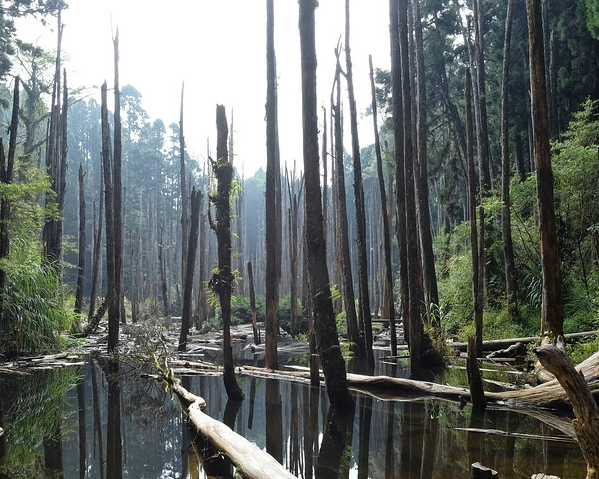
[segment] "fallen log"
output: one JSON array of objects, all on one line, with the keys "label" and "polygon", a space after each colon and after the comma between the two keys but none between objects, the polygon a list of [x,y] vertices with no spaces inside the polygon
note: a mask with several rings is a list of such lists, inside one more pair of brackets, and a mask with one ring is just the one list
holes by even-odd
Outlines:
[{"label": "fallen log", "polygon": [[[540,336],[531,336],[533,337],[513,338],[483,341],[483,351],[496,351],[508,348],[509,346],[518,342],[525,344],[528,344],[540,341]],[[565,334],[564,336],[567,341],[574,341],[598,335],[599,331],[595,330],[596,331],[591,331],[576,333]],[[466,352],[467,348],[467,342],[449,342],[447,345],[461,352]]]},{"label": "fallen log", "polygon": [[[430,382],[384,376],[370,376],[347,373],[347,379],[349,387],[354,390],[377,393],[380,397],[393,398],[420,395],[433,396],[462,402],[471,400],[469,388],[444,385]],[[571,404],[566,393],[557,380],[555,379],[534,387],[512,391],[492,392],[485,392],[485,398],[487,402],[500,403],[515,409],[532,407],[568,411],[572,410]],[[575,368],[583,374],[596,401],[599,400],[599,352],[597,352]],[[301,371],[295,366],[296,371],[291,372],[268,370],[245,366],[239,370],[250,374],[266,375],[266,377],[309,380],[309,371]]]},{"label": "fallen log", "polygon": [[587,463],[587,479],[599,479],[599,407],[586,382],[584,375],[576,370],[563,349],[551,344],[545,344],[535,350],[536,355],[543,366],[554,375],[565,391],[572,405],[576,419],[572,421],[580,447]]},{"label": "fallen log", "polygon": [[228,456],[236,467],[236,477],[242,477],[248,479],[298,479],[270,455],[232,430],[223,423],[210,417],[202,411],[206,404],[203,398],[196,396],[181,386],[178,381],[170,377],[163,377],[170,385],[185,410],[191,423],[198,433],[205,438],[219,451]]}]

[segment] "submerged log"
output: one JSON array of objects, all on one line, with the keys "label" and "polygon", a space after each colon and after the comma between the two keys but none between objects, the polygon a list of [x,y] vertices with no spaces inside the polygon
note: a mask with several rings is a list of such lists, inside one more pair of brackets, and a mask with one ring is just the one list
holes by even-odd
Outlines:
[{"label": "submerged log", "polygon": [[584,375],[576,370],[563,349],[551,344],[545,344],[534,351],[542,365],[555,376],[565,391],[571,403],[576,419],[572,422],[584,457],[587,463],[587,479],[599,479],[599,407],[589,388]]},{"label": "submerged log", "polygon": [[203,398],[196,396],[184,388],[176,381],[170,380],[173,392],[177,395],[188,416],[189,420],[199,434],[206,438],[215,448],[229,457],[237,469],[236,477],[238,475],[247,479],[297,479],[289,471],[270,455],[232,430],[223,423],[210,417],[201,410],[206,406]]}]

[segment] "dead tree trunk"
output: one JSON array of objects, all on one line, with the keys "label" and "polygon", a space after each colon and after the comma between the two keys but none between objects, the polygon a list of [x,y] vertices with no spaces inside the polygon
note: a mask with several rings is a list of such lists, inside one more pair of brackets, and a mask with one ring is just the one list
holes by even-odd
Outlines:
[{"label": "dead tree trunk", "polygon": [[265,293],[266,311],[265,325],[266,331],[265,340],[266,346],[265,355],[266,367],[276,369],[278,365],[277,352],[277,338],[279,326],[277,319],[277,313],[279,298],[280,268],[281,258],[280,254],[281,216],[280,191],[280,177],[278,133],[278,114],[276,80],[276,60],[274,46],[274,0],[267,0],[267,88],[266,111],[267,133],[266,137],[267,151],[266,191],[265,195],[266,203],[265,219],[266,223],[266,289]]},{"label": "dead tree trunk", "polygon": [[346,410],[355,407],[347,385],[345,363],[341,353],[332,303],[328,270],[326,262],[326,246],[323,235],[321,194],[319,172],[318,126],[316,84],[315,8],[318,3],[314,0],[299,0],[299,23],[302,79],[302,112],[303,150],[305,185],[305,210],[306,226],[305,239],[310,293],[312,300],[316,345],[322,363],[329,399],[333,407]]},{"label": "dead tree trunk", "polygon": [[395,321],[395,309],[393,291],[393,280],[391,250],[391,240],[389,223],[389,219],[387,213],[387,199],[382,162],[382,158],[380,142],[378,131],[376,95],[372,60],[372,56],[369,56],[373,121],[375,140],[375,147],[377,166],[377,172],[381,202],[381,210],[383,229],[383,239],[384,283],[385,294],[383,296],[386,300],[385,309],[389,318],[391,347],[391,356],[397,356],[397,335]]},{"label": "dead tree trunk", "polygon": [[[100,274],[101,266],[102,237],[104,206],[104,183],[103,176],[100,174],[100,189],[98,215],[97,221],[93,219],[94,231],[92,254],[91,285],[88,317],[90,321],[94,315],[98,285],[98,279]],[[95,205],[94,203],[94,217],[95,215]]]},{"label": "dead tree trunk", "polygon": [[234,279],[231,267],[231,224],[230,201],[233,178],[233,166],[229,160],[227,144],[228,134],[228,127],[224,105],[217,105],[216,112],[217,138],[217,161],[212,160],[212,166],[217,182],[217,191],[210,196],[210,200],[215,207],[216,218],[214,222],[211,221],[211,226],[217,237],[218,258],[217,267],[210,282],[211,286],[218,296],[220,302],[223,325],[223,364],[224,372],[223,376],[225,388],[229,399],[242,400],[244,395],[236,380],[233,361],[230,330],[231,316],[231,298]]},{"label": "dead tree trunk", "polygon": [[179,352],[185,351],[191,322],[193,282],[198,241],[200,212],[202,193],[193,188],[191,193],[190,204],[190,209],[191,223],[189,233],[189,237],[187,242],[188,248],[186,255],[187,262],[185,266],[185,276],[186,280],[183,286],[182,323],[178,347]]},{"label": "dead tree trunk", "polygon": [[249,285],[250,305],[252,317],[252,324],[254,340],[254,344],[258,345],[261,343],[260,336],[257,323],[257,314],[255,296],[254,281],[252,264],[251,261],[247,263],[247,269],[249,280]]},{"label": "dead tree trunk", "polygon": [[[44,225],[42,234],[44,247],[44,257],[47,264],[52,266],[57,272],[61,271],[62,248],[63,214],[66,185],[67,121],[68,95],[66,81],[66,71],[64,75],[64,85],[62,85],[60,69],[61,65],[61,46],[63,27],[59,13],[58,20],[58,40],[54,82],[50,115],[49,131],[46,152],[46,166],[48,175],[50,179],[53,196],[46,195],[46,207],[52,204],[56,206],[56,212]],[[63,93],[63,99],[61,107],[61,93]]]},{"label": "dead tree trunk", "polygon": [[359,328],[356,310],[353,277],[351,266],[351,260],[348,228],[347,205],[343,159],[344,154],[341,100],[341,89],[340,80],[341,68],[339,60],[339,49],[336,50],[337,64],[333,90],[336,94],[336,103],[331,97],[331,109],[334,120],[334,140],[335,148],[334,161],[336,165],[335,171],[336,185],[336,202],[338,206],[337,220],[339,235],[339,255],[342,277],[342,288],[346,319],[348,339],[352,346],[352,351],[359,357],[366,357],[366,349],[364,337]]},{"label": "dead tree trunk", "polygon": [[186,271],[189,234],[189,201],[186,182],[185,153],[184,124],[184,112],[183,108],[184,92],[184,83],[181,90],[179,133],[180,159],[180,183],[181,205],[181,277],[183,288],[186,282],[185,275]]},{"label": "dead tree trunk", "polygon": [[358,289],[359,323],[364,335],[367,362],[370,366],[374,367],[374,360],[372,348],[373,343],[371,309],[370,305],[368,267],[367,257],[366,218],[365,205],[357,121],[357,110],[354,91],[353,78],[353,71],[350,46],[350,25],[349,0],[345,1],[345,39],[346,67],[345,75],[347,82],[350,116],[354,181],[354,188],[356,215],[356,244],[358,260]]},{"label": "dead tree trunk", "polygon": [[[102,164],[104,179],[104,186],[106,218],[105,224],[106,232],[107,297],[109,320],[109,334],[108,351],[111,352],[115,350],[118,342],[119,320],[118,313],[118,300],[114,298],[118,295],[118,289],[115,284],[115,252],[114,223],[113,170],[112,163],[113,163],[109,123],[108,118],[107,93],[107,84],[104,82],[101,89],[101,111],[102,133]],[[116,315],[115,312],[114,302],[117,302]]]},{"label": "dead tree trunk", "polygon": [[77,270],[78,272],[76,288],[76,293],[74,311],[78,314],[82,312],[84,283],[85,277],[85,258],[86,236],[86,208],[84,186],[84,175],[82,165],[80,164],[78,175],[79,187],[79,227],[78,250],[78,265]]}]

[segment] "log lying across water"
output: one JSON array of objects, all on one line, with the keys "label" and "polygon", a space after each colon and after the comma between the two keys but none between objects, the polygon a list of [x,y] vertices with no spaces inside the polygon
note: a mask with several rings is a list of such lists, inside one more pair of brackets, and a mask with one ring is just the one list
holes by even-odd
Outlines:
[{"label": "log lying across water", "polygon": [[[350,388],[361,392],[372,393],[384,398],[401,398],[419,396],[433,396],[458,401],[471,401],[470,390],[465,387],[450,386],[431,382],[385,376],[369,376],[348,373],[347,378]],[[496,392],[485,392],[485,397],[488,402],[503,404],[513,409],[528,408],[537,408],[561,410],[571,410],[571,403],[566,393],[558,381],[556,379],[534,387],[510,391]],[[599,401],[599,351],[575,368],[582,373],[595,399]],[[290,379],[294,378],[305,380],[309,380],[309,372],[301,370],[291,371],[276,371],[246,366],[239,370],[248,374],[281,379],[285,378]]]},{"label": "log lying across water", "polygon": [[[487,352],[505,349],[518,342],[525,344],[534,343],[540,340],[539,335],[530,337],[492,340],[483,341],[483,351]],[[576,341],[598,335],[599,331],[592,331],[566,334],[564,336],[567,341]],[[451,342],[447,345],[465,353],[467,349],[467,342]]]},{"label": "log lying across water", "polygon": [[198,433],[208,440],[216,449],[227,455],[238,469],[239,477],[250,479],[298,479],[270,455],[240,435],[236,433],[223,423],[207,415],[201,410],[205,405],[204,399],[189,392],[176,381],[169,381],[173,391],[179,399],[187,414],[190,421]]}]

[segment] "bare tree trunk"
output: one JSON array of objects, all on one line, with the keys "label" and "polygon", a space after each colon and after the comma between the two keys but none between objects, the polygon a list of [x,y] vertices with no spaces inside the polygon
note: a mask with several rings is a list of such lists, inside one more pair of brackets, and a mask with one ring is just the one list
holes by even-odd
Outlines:
[{"label": "bare tree trunk", "polygon": [[396,234],[398,245],[398,254],[400,285],[401,312],[405,338],[409,345],[410,339],[410,311],[408,307],[409,300],[406,228],[406,216],[404,166],[404,132],[402,112],[401,56],[400,51],[399,26],[399,0],[389,0],[390,20],[391,64],[391,78],[394,142],[395,172],[396,227]]},{"label": "bare tree trunk", "polygon": [[[168,288],[167,276],[166,271],[167,271],[166,260],[163,249],[164,233],[162,226],[159,231],[161,231],[160,240],[158,247],[159,263],[161,283],[162,298],[163,304],[163,317],[170,317],[170,310]],[[201,282],[200,285],[201,288]]]},{"label": "bare tree trunk", "polygon": [[[420,0],[414,0],[415,45],[418,93],[417,116],[417,169],[415,173],[416,179],[417,211],[419,224],[424,292],[428,319],[432,317],[432,309],[439,306],[439,302],[437,282],[429,206],[428,165],[427,138],[428,129],[427,124],[426,82],[425,71],[425,64],[420,7]],[[433,326],[439,328],[438,320]]]},{"label": "bare tree trunk", "polygon": [[517,318],[518,314],[517,277],[515,265],[511,226],[510,201],[510,170],[509,147],[509,120],[508,116],[509,108],[509,78],[510,47],[513,13],[513,0],[508,0],[504,41],[504,54],[502,70],[502,99],[501,140],[502,164],[502,237],[508,314],[512,320]]},{"label": "bare tree trunk", "polygon": [[397,335],[395,321],[395,309],[393,291],[393,281],[391,251],[391,242],[389,220],[387,213],[387,197],[385,187],[380,141],[378,132],[377,113],[376,94],[372,60],[372,56],[369,56],[369,61],[371,85],[372,107],[376,157],[377,163],[377,171],[379,186],[383,229],[384,277],[384,286],[385,292],[384,296],[386,303],[385,308],[388,314],[390,325],[391,355],[397,355]]},{"label": "bare tree trunk", "polygon": [[[103,198],[104,192],[104,183],[103,176],[100,174],[100,188],[98,218],[97,223],[94,218],[94,235],[92,253],[91,289],[90,294],[90,300],[88,317],[90,321],[94,314],[98,285],[98,279],[100,274],[101,266],[102,238],[102,228],[104,209],[104,202]],[[94,206],[94,216],[95,214],[95,204]]]},{"label": "bare tree trunk", "polygon": [[[102,146],[102,163],[104,178],[104,184],[106,219],[105,225],[106,231],[107,297],[109,320],[109,338],[108,351],[111,352],[116,349],[118,342],[119,321],[118,312],[118,300],[114,298],[118,295],[118,289],[115,284],[115,251],[114,224],[113,167],[113,163],[107,102],[107,85],[104,81],[101,90]],[[114,305],[115,301],[117,303],[116,314]]]},{"label": "bare tree trunk", "polygon": [[218,295],[220,304],[223,323],[223,376],[225,388],[229,399],[242,400],[244,395],[236,380],[233,361],[230,330],[231,316],[231,297],[234,278],[231,268],[231,225],[230,202],[233,174],[233,167],[229,159],[227,145],[228,127],[224,105],[217,105],[216,112],[217,138],[217,161],[212,160],[212,166],[217,182],[217,193],[210,196],[211,203],[215,205],[216,217],[214,222],[211,221],[211,227],[215,231],[217,238],[218,258],[217,267],[211,279],[211,286]]},{"label": "bare tree trunk", "polygon": [[358,260],[358,288],[359,322],[364,334],[367,362],[373,368],[374,360],[372,348],[373,343],[369,289],[366,230],[366,217],[359,142],[357,123],[357,110],[354,91],[350,42],[350,21],[349,0],[345,1],[345,12],[346,16],[345,27],[346,76],[348,90],[352,147],[356,217],[356,241]]},{"label": "bare tree trunk", "polygon": [[545,67],[543,51],[543,38],[540,0],[526,0],[527,18],[528,16],[531,99],[532,117],[535,165],[536,169],[540,234],[541,259],[543,276],[542,308],[541,315],[541,333],[545,334],[547,326],[549,335],[554,339],[563,334],[563,308],[560,269],[560,258],[557,235],[554,202],[553,179],[551,163],[551,154],[549,142],[549,130],[545,76]]},{"label": "bare tree trunk", "polygon": [[252,324],[254,340],[254,344],[258,345],[261,343],[259,329],[258,331],[257,318],[256,303],[255,298],[254,281],[252,265],[251,260],[247,264],[247,269],[249,280],[249,285],[250,305],[252,317]]},{"label": "bare tree trunk", "polygon": [[84,176],[82,164],[80,164],[78,175],[79,187],[79,227],[78,250],[78,271],[75,302],[74,311],[78,314],[82,312],[85,275],[85,258],[86,236],[86,209],[84,185]]},{"label": "bare tree trunk", "polygon": [[274,0],[267,0],[267,98],[266,102],[267,142],[266,201],[266,290],[265,294],[266,308],[265,364],[267,368],[274,369],[278,368],[277,347],[278,324],[277,315],[279,296],[280,268],[281,258],[280,254],[281,219],[281,207],[277,190],[280,184],[279,172],[278,117],[276,82],[276,60],[274,46]]},{"label": "bare tree trunk", "polygon": [[472,109],[472,82],[469,69],[467,69],[465,79],[466,119],[467,141],[468,178],[470,231],[471,257],[472,259],[472,296],[474,308],[474,319],[476,327],[476,335],[475,348],[478,354],[482,354],[482,331],[483,301],[479,278],[482,274],[480,270],[479,259],[479,248],[477,218],[477,177],[475,169],[474,152],[474,139]]},{"label": "bare tree trunk", "polygon": [[407,262],[407,276],[409,292],[409,300],[404,309],[409,309],[409,343],[411,362],[412,367],[417,370],[421,367],[422,351],[421,345],[422,335],[423,304],[424,300],[420,275],[421,271],[419,248],[417,233],[414,175],[414,160],[411,112],[411,97],[408,46],[407,11],[407,1],[400,1],[398,12],[399,24],[399,39],[401,59],[402,89],[403,132],[404,140],[404,166],[405,198]]},{"label": "bare tree trunk", "polygon": [[191,221],[188,242],[188,251],[186,254],[187,263],[185,269],[185,276],[186,280],[183,286],[182,323],[178,347],[178,352],[186,351],[187,339],[192,319],[191,317],[192,305],[193,282],[198,242],[199,226],[199,222],[202,193],[193,188],[191,194],[190,203],[191,213],[190,211]]},{"label": "bare tree trunk", "polygon": [[298,270],[298,233],[299,211],[299,202],[302,195],[303,185],[303,176],[299,180],[299,191],[295,192],[295,186],[298,181],[295,176],[295,167],[291,178],[287,177],[287,181],[289,200],[289,229],[290,281],[290,298],[291,334],[294,336],[298,334],[297,315],[298,317],[298,288],[297,284]]},{"label": "bare tree trunk", "polygon": [[181,90],[180,113],[179,130],[180,160],[181,216],[181,276],[183,288],[186,282],[185,274],[186,270],[187,260],[186,256],[188,251],[189,227],[189,200],[187,191],[186,180],[185,153],[184,122],[184,112],[183,108],[184,102],[184,83]]},{"label": "bare tree trunk", "polygon": [[302,109],[303,149],[305,184],[305,208],[306,228],[305,237],[310,291],[313,303],[313,309],[316,344],[321,360],[330,403],[335,408],[346,410],[354,408],[354,402],[349,392],[346,376],[345,363],[341,353],[333,309],[326,258],[326,245],[324,241],[322,219],[322,209],[319,170],[318,127],[316,84],[315,10],[317,4],[316,0],[299,0],[299,22],[302,80]]},{"label": "bare tree trunk", "polygon": [[[66,153],[68,94],[66,86],[66,72],[64,76],[64,86],[61,85],[60,75],[61,57],[61,46],[63,27],[59,13],[58,20],[58,40],[57,51],[50,117],[49,133],[46,151],[46,167],[51,184],[51,188],[55,195],[53,200],[46,196],[46,206],[54,202],[58,213],[44,224],[42,235],[44,246],[44,257],[47,264],[52,266],[60,274],[62,255],[62,238],[63,224],[62,215],[64,207],[64,198],[66,187]],[[61,92],[64,92],[62,108],[60,103]]]},{"label": "bare tree trunk", "polygon": [[341,102],[341,88],[340,81],[341,67],[339,61],[339,49],[336,50],[337,64],[333,91],[336,85],[336,104],[331,97],[331,108],[334,119],[334,137],[335,150],[334,159],[336,166],[335,170],[336,178],[336,202],[338,206],[337,221],[339,233],[339,262],[341,266],[342,280],[342,286],[348,338],[353,352],[358,357],[366,357],[366,349],[364,337],[359,328],[355,302],[354,287],[352,271],[348,228],[347,205],[344,168],[343,163],[344,150],[343,145],[343,128]]}]

